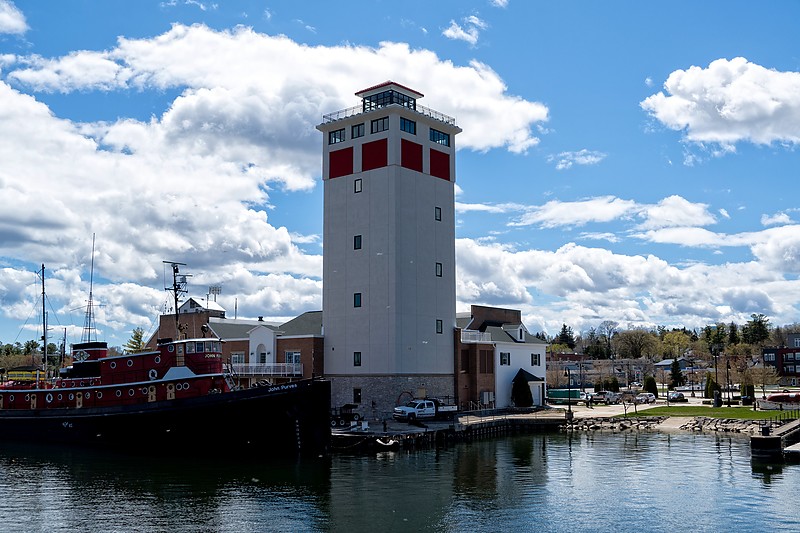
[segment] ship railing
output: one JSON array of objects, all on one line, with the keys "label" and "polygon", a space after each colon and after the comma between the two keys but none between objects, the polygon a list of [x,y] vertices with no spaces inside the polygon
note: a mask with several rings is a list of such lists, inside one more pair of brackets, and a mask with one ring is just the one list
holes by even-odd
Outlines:
[{"label": "ship railing", "polygon": [[231,365],[234,373],[238,376],[243,377],[266,376],[288,377],[303,376],[303,365],[300,363],[270,363],[250,364],[236,363]]},{"label": "ship railing", "polygon": [[486,343],[491,342],[491,333],[487,332],[483,332],[471,330],[461,330],[461,343],[468,343],[470,342],[475,343]]}]

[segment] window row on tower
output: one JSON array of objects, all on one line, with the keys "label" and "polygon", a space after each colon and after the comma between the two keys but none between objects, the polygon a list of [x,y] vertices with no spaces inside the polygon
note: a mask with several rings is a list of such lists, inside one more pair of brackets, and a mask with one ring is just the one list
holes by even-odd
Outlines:
[{"label": "window row on tower", "polygon": [[[429,130],[429,137],[432,142],[450,147],[450,134],[431,128]],[[389,130],[389,117],[388,116],[375,119],[370,122],[370,133],[374,134]],[[340,143],[346,141],[346,128],[342,128],[328,132],[328,144],[331,145]],[[404,117],[400,117],[400,130],[409,134],[416,135],[416,122]],[[351,140],[365,136],[365,123],[361,123],[351,126]]]}]

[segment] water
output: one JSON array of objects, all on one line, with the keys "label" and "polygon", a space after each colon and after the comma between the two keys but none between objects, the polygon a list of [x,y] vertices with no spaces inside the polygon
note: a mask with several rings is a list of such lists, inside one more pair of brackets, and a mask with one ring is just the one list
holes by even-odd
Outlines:
[{"label": "water", "polygon": [[601,434],[560,435],[529,435],[456,446],[448,450],[411,453],[390,452],[368,457],[336,456],[328,460],[297,463],[288,459],[237,458],[234,450],[221,455],[212,450],[204,457],[159,459],[102,452],[0,444],[0,530],[17,532],[206,531],[380,531],[545,531],[594,532],[617,531],[800,531],[796,494],[800,483],[800,465],[752,463],[746,437],[657,433]]}]

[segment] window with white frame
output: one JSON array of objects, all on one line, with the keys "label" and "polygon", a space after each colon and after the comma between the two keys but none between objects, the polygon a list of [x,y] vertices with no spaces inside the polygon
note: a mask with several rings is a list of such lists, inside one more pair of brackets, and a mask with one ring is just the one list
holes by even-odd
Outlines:
[{"label": "window with white frame", "polygon": [[361,193],[362,191],[362,180],[361,178],[357,178],[354,182],[354,193]]},{"label": "window with white frame", "polygon": [[285,362],[288,364],[299,364],[301,361],[301,351],[285,351]]},{"label": "window with white frame", "polygon": [[245,362],[245,353],[243,352],[232,352],[231,355],[231,363],[234,364],[244,364]]},{"label": "window with white frame", "polygon": [[503,366],[510,366],[511,354],[508,352],[500,352],[500,365]]},{"label": "window with white frame", "polygon": [[540,366],[541,363],[540,354],[536,353],[532,353],[531,356],[531,366]]}]

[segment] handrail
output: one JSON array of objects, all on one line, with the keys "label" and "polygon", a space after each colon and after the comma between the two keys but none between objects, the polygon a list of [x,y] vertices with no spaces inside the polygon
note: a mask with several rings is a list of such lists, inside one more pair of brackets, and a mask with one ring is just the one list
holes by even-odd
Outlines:
[{"label": "handrail", "polygon": [[[416,105],[416,108],[411,108],[397,104],[391,104],[383,107],[395,106],[399,106],[432,118],[450,125],[455,126],[456,124],[455,118],[449,116],[421,105]],[[332,122],[360,114],[365,112],[362,105],[352,107],[348,108],[323,115],[323,123],[327,123]],[[373,111],[376,109],[371,109],[368,111]]]},{"label": "handrail", "polygon": [[231,365],[234,373],[240,376],[303,376],[303,367],[302,363],[276,363],[244,364],[240,363]]},{"label": "handrail", "polygon": [[491,342],[491,333],[469,330],[461,330],[461,343],[472,342],[480,342],[482,343]]}]

